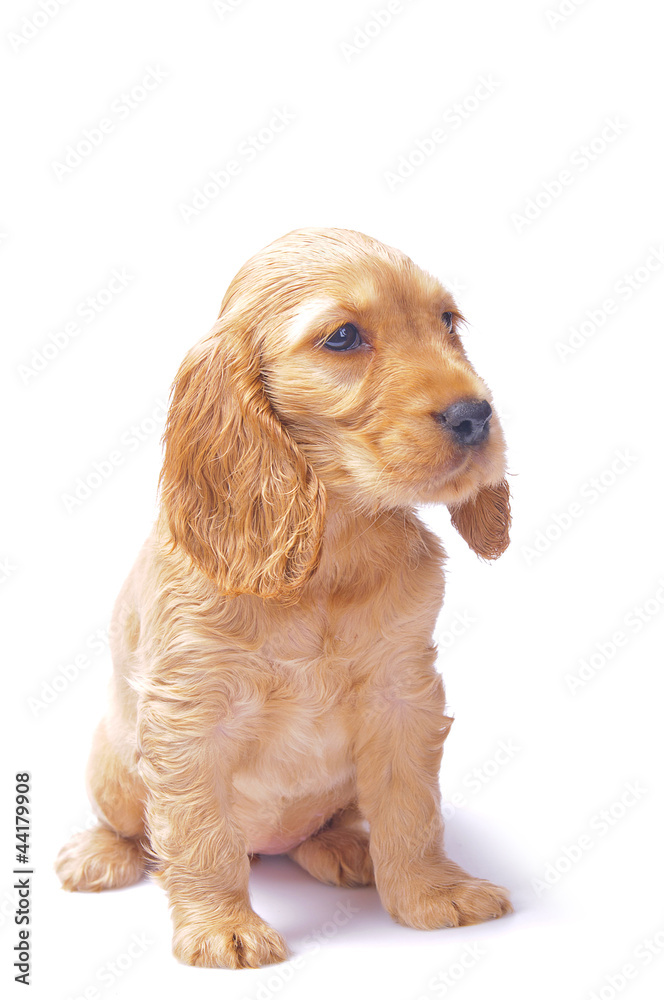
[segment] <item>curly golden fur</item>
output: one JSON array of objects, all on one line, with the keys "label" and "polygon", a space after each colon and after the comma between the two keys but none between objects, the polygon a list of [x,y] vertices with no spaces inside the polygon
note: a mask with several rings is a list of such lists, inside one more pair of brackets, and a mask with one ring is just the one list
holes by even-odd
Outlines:
[{"label": "curly golden fur", "polygon": [[[97,731],[88,770],[89,790],[100,824],[63,847],[56,866],[66,889],[87,891],[132,884],[152,865],[169,894],[175,927],[174,952],[182,962],[203,966],[254,967],[286,958],[286,943],[251,908],[248,891],[250,856],[285,852],[317,879],[337,885],[375,884],[386,909],[398,922],[421,929],[479,922],[511,910],[506,891],[466,873],[445,855],[438,778],[443,746],[450,727],[432,634],[443,596],[442,547],[413,511],[416,504],[447,503],[455,526],[478,555],[496,559],[508,545],[509,512],[504,440],[486,387],[472,368],[459,339],[460,314],[450,293],[402,254],[354,231],[312,229],[290,233],[252,258],[232,281],[213,329],[187,356],[175,380],[166,430],[160,517],[117,601],[112,652],[115,667],[109,711]],[[485,416],[462,425],[449,417],[467,402]]]}]

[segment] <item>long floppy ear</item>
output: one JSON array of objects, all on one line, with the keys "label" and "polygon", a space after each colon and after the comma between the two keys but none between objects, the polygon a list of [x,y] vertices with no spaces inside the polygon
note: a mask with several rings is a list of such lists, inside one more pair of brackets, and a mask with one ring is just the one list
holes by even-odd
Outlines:
[{"label": "long floppy ear", "polygon": [[510,499],[509,486],[505,479],[496,485],[482,487],[474,497],[461,504],[450,506],[451,520],[453,525],[473,550],[484,559],[491,560],[496,559],[503,554],[509,544],[509,531],[511,524]]},{"label": "long floppy ear", "polygon": [[208,337],[187,355],[174,382],[164,439],[165,454],[161,477],[162,505],[174,542],[187,552],[197,566],[227,595],[252,594],[264,597],[277,597],[291,604],[297,597],[298,590],[317,567],[325,508],[324,489],[296,443],[272,409],[262,383],[259,351],[251,342],[251,334],[222,315]]}]

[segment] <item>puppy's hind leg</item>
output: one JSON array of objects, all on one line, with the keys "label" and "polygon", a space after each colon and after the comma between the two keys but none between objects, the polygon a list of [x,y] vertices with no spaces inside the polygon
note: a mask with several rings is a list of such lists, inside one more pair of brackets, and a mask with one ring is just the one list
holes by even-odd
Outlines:
[{"label": "puppy's hind leg", "polygon": [[65,889],[72,891],[97,891],[128,886],[137,882],[142,878],[147,866],[147,854],[140,840],[144,834],[143,805],[145,790],[138,775],[109,737],[107,724],[104,719],[97,730],[88,767],[88,782],[90,798],[100,819],[100,825],[78,833],[63,847],[57,857],[55,867]]},{"label": "puppy's hind leg", "polygon": [[101,826],[77,833],[59,852],[55,867],[64,888],[70,891],[93,892],[132,885],[141,879],[146,869],[146,855],[137,840],[123,837],[113,831]]},{"label": "puppy's hind leg", "polygon": [[322,829],[287,854],[313,876],[323,883],[342,886],[358,886],[374,884],[373,866],[369,850],[369,833],[355,805],[351,805],[336,814]]}]

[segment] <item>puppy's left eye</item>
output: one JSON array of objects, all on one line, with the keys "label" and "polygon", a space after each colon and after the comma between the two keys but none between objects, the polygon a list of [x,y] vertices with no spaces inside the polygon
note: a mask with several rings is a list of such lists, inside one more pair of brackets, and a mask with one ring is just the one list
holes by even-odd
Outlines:
[{"label": "puppy's left eye", "polygon": [[329,349],[335,351],[347,351],[359,347],[363,342],[358,330],[354,324],[348,323],[339,328],[324,342],[324,346]]},{"label": "puppy's left eye", "polygon": [[441,318],[443,322],[447,327],[450,331],[453,327],[453,323],[454,317],[451,312],[444,312]]}]

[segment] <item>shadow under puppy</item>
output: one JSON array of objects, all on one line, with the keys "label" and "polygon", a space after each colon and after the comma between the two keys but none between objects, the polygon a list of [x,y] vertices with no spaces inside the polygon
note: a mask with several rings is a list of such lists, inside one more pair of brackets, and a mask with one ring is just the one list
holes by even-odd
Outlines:
[{"label": "shadow under puppy", "polygon": [[100,825],[73,838],[58,855],[57,868],[65,889],[91,891],[132,884],[154,862],[173,909],[175,956],[195,966],[255,967],[287,958],[285,941],[251,909],[248,890],[251,854],[286,853],[322,882],[341,885],[376,884],[383,904],[397,922],[420,929],[476,923],[511,911],[506,891],[466,873],[445,855],[438,778],[444,740],[450,728],[432,635],[443,593],[443,548],[414,514],[414,504],[447,503],[456,527],[480,556],[496,559],[508,545],[509,507],[503,436],[487,389],[466,358],[457,330],[461,317],[450,293],[401,253],[355,231],[308,229],[287,234],[248,261],[232,281],[212,331],[189,352],[175,380],[166,429],[160,516],[115,605],[111,705],[96,734],[88,770],[89,791]]}]

